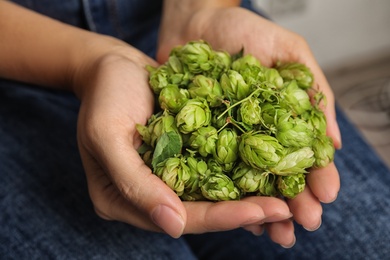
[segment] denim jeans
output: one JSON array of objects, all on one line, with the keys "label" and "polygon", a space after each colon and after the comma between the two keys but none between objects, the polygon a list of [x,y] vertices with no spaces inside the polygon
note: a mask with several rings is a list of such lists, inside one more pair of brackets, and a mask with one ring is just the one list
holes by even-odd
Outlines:
[{"label": "denim jeans", "polygon": [[[333,203],[324,205],[323,222],[321,228],[314,232],[308,232],[296,224],[296,245],[290,249],[285,249],[275,244],[265,235],[257,237],[243,230],[184,236],[175,240],[166,235],[144,231],[126,224],[101,220],[95,213],[88,194],[86,181],[76,143],[76,125],[79,103],[73,94],[61,91],[51,90],[7,80],[0,80],[0,259],[293,259],[386,259],[390,254],[390,221],[390,172],[340,110],[337,110],[338,121],[343,137],[343,149],[336,152],[335,161],[339,170],[342,184],[338,199]],[[30,0],[19,0],[21,4],[74,25],[121,38],[153,57],[155,52],[161,3],[157,1],[103,0],[78,1]]]}]

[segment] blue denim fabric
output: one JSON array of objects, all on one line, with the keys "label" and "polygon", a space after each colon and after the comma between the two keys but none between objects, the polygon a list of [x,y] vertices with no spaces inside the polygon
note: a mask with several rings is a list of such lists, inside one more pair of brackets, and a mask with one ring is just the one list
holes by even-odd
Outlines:
[{"label": "blue denim fabric", "polygon": [[[291,249],[284,249],[270,241],[266,234],[258,238],[243,230],[197,235],[188,235],[175,240],[165,235],[147,232],[125,224],[105,221],[96,216],[88,195],[87,186],[76,143],[76,125],[79,102],[72,94],[40,88],[12,81],[0,80],[0,259],[240,259],[386,259],[390,254],[390,221],[390,173],[342,113],[338,110],[338,120],[343,136],[343,149],[337,152],[335,160],[340,172],[342,187],[338,198],[334,203],[324,206],[323,223],[321,228],[313,233],[296,226],[297,244]],[[21,4],[74,25],[121,38],[153,56],[156,46],[160,1],[114,1],[92,0],[88,1],[16,0]],[[248,6],[248,1],[244,1],[244,5]]]}]

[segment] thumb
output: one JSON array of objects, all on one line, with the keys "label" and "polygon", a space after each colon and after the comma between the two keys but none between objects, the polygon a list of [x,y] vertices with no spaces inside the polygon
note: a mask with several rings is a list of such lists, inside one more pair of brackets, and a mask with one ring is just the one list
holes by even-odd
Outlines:
[{"label": "thumb", "polygon": [[103,153],[108,157],[101,161],[105,163],[104,170],[97,171],[96,160],[94,164],[92,157],[83,159],[87,176],[90,195],[95,207],[97,214],[106,219],[121,221],[143,229],[154,231],[163,231],[176,239],[182,235],[186,222],[187,215],[184,207],[178,196],[159,178],[151,172],[150,168],[146,166],[135,149],[127,145],[122,146],[110,149],[106,147]]}]

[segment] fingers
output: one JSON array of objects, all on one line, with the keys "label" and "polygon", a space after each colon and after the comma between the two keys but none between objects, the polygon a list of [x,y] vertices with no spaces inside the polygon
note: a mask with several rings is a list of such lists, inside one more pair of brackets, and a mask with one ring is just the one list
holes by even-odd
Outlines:
[{"label": "fingers", "polygon": [[292,216],[286,203],[280,199],[267,197],[254,196],[245,198],[240,201],[224,201],[215,203],[213,202],[184,202],[187,211],[188,217],[187,225],[185,229],[185,233],[201,233],[213,231],[223,231],[235,229],[241,227],[256,233],[261,233],[261,224],[269,222],[282,221],[288,219]]},{"label": "fingers", "polygon": [[306,179],[309,186],[314,195],[322,202],[327,203],[333,202],[337,197],[338,193],[340,189],[340,180],[339,176],[338,171],[334,163],[332,162],[327,166],[323,168],[314,169],[308,174]]},{"label": "fingers", "polygon": [[299,224],[303,226],[306,230],[311,231],[317,230],[321,226],[322,207],[318,199],[311,191],[309,186],[306,186],[305,190],[299,194],[294,199],[288,200],[288,204],[294,216],[294,220]]}]

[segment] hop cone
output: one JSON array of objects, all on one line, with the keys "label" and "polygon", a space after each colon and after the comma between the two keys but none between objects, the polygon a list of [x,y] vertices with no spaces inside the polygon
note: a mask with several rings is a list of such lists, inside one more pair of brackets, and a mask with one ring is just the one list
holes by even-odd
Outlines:
[{"label": "hop cone", "polygon": [[267,173],[269,174],[263,174],[261,179],[260,180],[259,191],[259,195],[266,196],[270,196],[275,197],[278,195],[278,191],[276,183],[277,178],[278,177],[271,173]]},{"label": "hop cone", "polygon": [[176,192],[178,196],[181,196],[184,192],[185,187],[187,182],[190,180],[191,176],[190,169],[185,163],[183,159],[178,157],[172,157],[158,164],[155,170],[155,174],[163,180],[172,190]]},{"label": "hop cone", "polygon": [[216,147],[215,151],[213,155],[214,159],[226,169],[224,170],[229,170],[233,165],[237,159],[238,145],[237,134],[235,130],[230,128],[224,128],[218,135],[218,139],[216,143]]},{"label": "hop cone", "polygon": [[326,133],[327,122],[326,119],[324,112],[317,108],[318,107],[314,107],[309,111],[308,111],[302,115],[302,117],[314,130],[318,135],[325,135]]},{"label": "hop cone", "polygon": [[263,171],[254,168],[248,165],[243,162],[240,162],[233,170],[231,179],[233,180],[235,184],[239,189],[245,193],[250,192],[254,192],[258,190],[262,179],[263,179]]},{"label": "hop cone", "polygon": [[169,83],[169,75],[167,65],[164,64],[156,68],[149,66],[146,68],[148,69],[150,74],[149,77],[149,83],[154,93],[158,95],[162,89],[166,87]]},{"label": "hop cone", "polygon": [[295,80],[298,84],[299,87],[303,89],[307,89],[311,87],[313,84],[314,79],[313,75],[308,67],[303,64],[297,63],[286,63],[281,65],[277,66],[278,71],[285,81],[291,81]]},{"label": "hop cone", "polygon": [[262,122],[261,113],[260,100],[253,96],[247,99],[246,99],[241,103],[239,111],[241,120],[244,123],[251,126],[254,125],[260,124]]},{"label": "hop cone", "polygon": [[241,73],[241,71],[246,69],[248,66],[252,66],[260,68],[261,66],[261,64],[259,60],[252,55],[251,54],[247,54],[239,58],[234,61],[233,62],[231,66],[233,70],[237,71]]},{"label": "hop cone", "polygon": [[194,74],[199,74],[211,70],[214,66],[214,52],[211,47],[207,42],[203,41],[190,41],[179,50],[178,49],[179,54],[178,55],[183,62],[187,65],[190,72]]},{"label": "hop cone", "polygon": [[178,132],[178,130],[175,123],[175,119],[173,116],[166,112],[162,113],[159,113],[151,117],[147,125],[148,126],[139,125],[139,123],[136,127],[142,138],[144,142],[154,148],[159,138],[162,134],[167,132],[172,131]]},{"label": "hop cone", "polygon": [[219,173],[223,174],[224,170],[225,169],[221,166],[222,165],[218,163],[217,160],[211,157],[211,158],[208,159],[207,164],[208,168],[210,172],[210,174],[214,174]]},{"label": "hop cone", "polygon": [[211,112],[206,100],[202,99],[189,99],[182,108],[176,116],[176,124],[181,133],[187,134],[209,124],[211,120]]},{"label": "hop cone", "polygon": [[162,89],[159,95],[159,102],[160,106],[163,110],[167,110],[175,114],[179,112],[180,110],[188,100],[188,92],[184,89],[180,88],[176,85],[171,84]]},{"label": "hop cone", "polygon": [[277,186],[280,193],[283,196],[287,198],[292,199],[296,197],[296,196],[304,190],[306,184],[305,175],[306,174],[300,173],[296,174],[287,176],[278,176],[277,182]]},{"label": "hop cone", "polygon": [[215,51],[214,54],[215,54],[213,62],[213,68],[209,71],[207,72],[207,76],[217,80],[219,80],[222,74],[226,72],[230,69],[232,61],[231,58],[230,54],[224,51]]},{"label": "hop cone", "polygon": [[185,193],[187,194],[191,194],[197,191],[200,187],[200,180],[204,178],[209,175],[208,167],[206,162],[202,159],[196,158],[191,155],[190,155],[186,157],[186,164],[189,168],[190,176],[189,180],[185,183]]},{"label": "hop cone", "polygon": [[307,171],[306,169],[311,167],[315,161],[314,154],[313,150],[309,147],[304,147],[297,150],[291,149],[286,149],[286,154],[278,163],[278,164],[270,169],[272,172],[278,175],[292,175],[296,173],[306,173]]},{"label": "hop cone", "polygon": [[283,107],[287,109],[291,109],[295,115],[300,115],[307,111],[311,109],[312,107],[309,96],[306,91],[298,87],[296,81],[292,81],[286,85],[281,91],[281,94],[280,92],[282,98],[280,104]]},{"label": "hop cone", "polygon": [[229,70],[229,71],[221,76],[220,83],[223,90],[225,96],[227,96],[230,100],[237,101],[243,99],[248,96],[251,90],[250,85],[247,84],[244,79],[240,73],[234,70]]},{"label": "hop cone", "polygon": [[216,148],[216,142],[218,138],[217,129],[216,129],[212,126],[204,126],[206,127],[202,127],[191,133],[191,135],[189,139],[189,146],[197,150],[201,156],[206,157],[214,152]]},{"label": "hop cone", "polygon": [[284,84],[283,78],[282,78],[277,70],[273,68],[262,67],[262,69],[260,73],[259,74],[259,80],[262,82],[268,83],[267,85],[273,89],[281,89],[283,86],[283,82]]},{"label": "hop cone", "polygon": [[193,80],[193,82],[188,86],[188,90],[191,97],[193,98],[200,97],[206,99],[210,107],[216,107],[222,104],[224,97],[222,89],[219,83],[216,79],[211,78],[201,75],[197,75]]},{"label": "hop cone", "polygon": [[288,114],[284,114],[280,119],[277,125],[276,137],[280,143],[286,147],[302,147],[311,146],[313,141],[314,136],[314,132],[311,126],[302,119],[298,118],[293,118]]},{"label": "hop cone", "polygon": [[201,186],[201,190],[204,197],[210,200],[215,201],[238,200],[240,197],[240,192],[233,182],[228,176],[224,174],[218,173],[211,175],[204,179]]},{"label": "hop cone", "polygon": [[191,81],[194,76],[189,70],[187,65],[182,63],[182,62],[179,57],[178,57],[174,55],[170,55],[168,59],[166,66],[167,66],[168,78],[170,83],[180,86],[184,87],[188,85]]},{"label": "hop cone", "polygon": [[248,132],[241,135],[241,140],[239,144],[239,154],[242,160],[247,164],[254,168],[262,170],[277,165],[284,153],[284,149],[277,139],[271,136],[264,134],[258,133]]},{"label": "hop cone", "polygon": [[327,166],[330,162],[332,162],[334,158],[335,149],[334,147],[332,138],[329,137],[325,135],[320,135],[315,138],[314,137],[312,148],[314,152],[315,161],[313,166],[319,168]]}]

